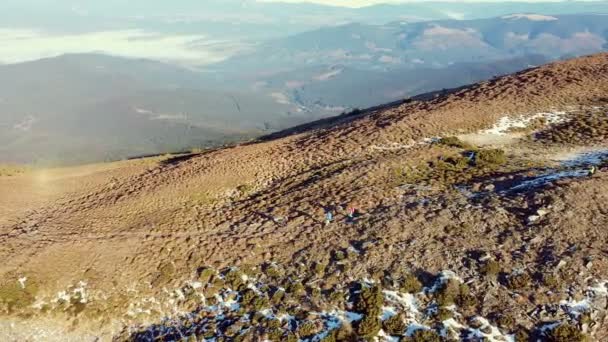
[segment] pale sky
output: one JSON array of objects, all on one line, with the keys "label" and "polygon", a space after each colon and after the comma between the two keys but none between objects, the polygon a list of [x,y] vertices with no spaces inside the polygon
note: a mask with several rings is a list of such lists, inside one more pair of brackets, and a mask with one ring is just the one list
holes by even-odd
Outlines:
[{"label": "pale sky", "polygon": [[[256,0],[259,2],[272,2],[295,3],[312,3],[336,6],[357,8],[379,4],[389,4],[413,2],[507,2],[509,1],[493,0]],[[558,2],[561,0],[514,0],[521,2]]]}]

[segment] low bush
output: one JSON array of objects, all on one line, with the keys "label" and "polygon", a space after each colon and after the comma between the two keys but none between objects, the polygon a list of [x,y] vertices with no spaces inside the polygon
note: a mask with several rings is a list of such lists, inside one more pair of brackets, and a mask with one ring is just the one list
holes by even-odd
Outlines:
[{"label": "low bush", "polygon": [[552,342],[584,342],[588,341],[588,337],[575,327],[569,324],[562,324],[557,327],[546,332],[547,341]]},{"label": "low bush", "polygon": [[390,335],[398,336],[402,335],[405,330],[406,326],[403,315],[401,314],[397,314],[385,320],[382,324],[384,331]]},{"label": "low bush", "polygon": [[408,274],[401,280],[400,285],[400,290],[401,292],[412,293],[417,293],[421,291],[423,287],[423,285],[414,274]]},{"label": "low bush", "polygon": [[356,327],[356,331],[359,337],[367,339],[373,338],[378,334],[382,327],[381,322],[377,315],[370,315],[368,314],[361,320],[357,322]]},{"label": "low bush", "polygon": [[363,286],[358,296],[355,306],[356,311],[367,315],[375,317],[381,314],[383,303],[384,305],[384,298],[382,293],[382,289],[378,286],[374,286],[370,287]]},{"label": "low bush", "polygon": [[494,260],[488,260],[480,269],[481,273],[487,277],[495,277],[501,272],[501,268],[500,263]]},{"label": "low bush", "polygon": [[530,284],[532,279],[530,275],[525,272],[520,273],[512,274],[508,277],[507,282],[507,287],[512,290],[520,290],[525,288]]},{"label": "low bush", "polygon": [[38,288],[34,282],[30,281],[24,287],[16,280],[0,285],[0,311],[4,307],[8,312],[9,314],[19,310],[27,308],[34,303],[36,294],[38,290]]},{"label": "low bush", "polygon": [[505,164],[507,160],[506,156],[504,151],[500,149],[483,149],[476,152],[475,157],[475,166],[483,168],[491,168]]},{"label": "low bush", "polygon": [[436,332],[433,330],[418,330],[416,331],[415,331],[411,338],[411,342],[441,342],[442,340],[441,336]]},{"label": "low bush", "polygon": [[306,321],[301,324],[298,328],[297,332],[301,339],[302,338],[308,338],[318,333],[319,331],[317,324],[315,324],[315,322],[310,321]]},{"label": "low bush", "polygon": [[459,148],[464,149],[471,149],[474,147],[470,144],[465,142],[454,136],[450,136],[452,137],[444,137],[439,140],[438,143],[439,144],[451,147]]}]

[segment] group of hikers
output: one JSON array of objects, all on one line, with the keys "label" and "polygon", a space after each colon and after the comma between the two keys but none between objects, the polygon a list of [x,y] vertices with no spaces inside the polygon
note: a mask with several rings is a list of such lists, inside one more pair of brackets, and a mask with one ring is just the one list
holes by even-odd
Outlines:
[{"label": "group of hikers", "polygon": [[[345,210],[344,207],[340,206],[335,207],[331,206],[326,206],[322,207],[324,214],[324,223],[326,226],[330,224],[335,221],[335,217],[337,213],[343,214],[348,222],[352,223],[361,213],[354,203],[350,202],[347,206]],[[595,175],[598,171],[598,168],[594,165],[592,165],[587,168],[588,175],[591,176]],[[272,216],[272,219],[277,223],[287,224],[287,220],[283,217],[279,216]]]},{"label": "group of hikers", "polygon": [[[350,204],[346,209],[346,217],[349,222],[354,222],[356,216],[357,216],[358,212],[357,208],[352,204]],[[324,208],[325,214],[325,225],[327,225],[331,224],[334,220],[334,210],[330,207],[326,207]],[[337,211],[341,211],[343,210],[340,206]]]},{"label": "group of hikers", "polygon": [[[336,218],[336,214],[343,214],[348,222],[353,223],[357,217],[361,214],[360,210],[352,203],[347,205],[346,209],[342,206],[332,207],[334,206],[321,206],[320,209],[322,209],[324,215],[322,221],[327,225],[331,224]],[[288,220],[286,216],[283,212],[277,210],[265,216],[271,219],[275,223],[279,225],[288,225]]]}]

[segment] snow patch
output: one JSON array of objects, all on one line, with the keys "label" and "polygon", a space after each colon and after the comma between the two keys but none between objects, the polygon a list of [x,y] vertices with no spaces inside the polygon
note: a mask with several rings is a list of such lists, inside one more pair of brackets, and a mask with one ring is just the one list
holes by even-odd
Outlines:
[{"label": "snow patch", "polygon": [[565,167],[574,167],[590,165],[594,165],[596,166],[602,164],[606,160],[608,160],[608,149],[600,149],[596,150],[593,150],[571,154],[565,156],[557,159],[561,161],[561,165]]},{"label": "snow patch", "polygon": [[561,111],[556,111],[554,112],[540,113],[530,116],[509,117],[505,116],[499,119],[497,123],[491,128],[480,132],[481,134],[504,135],[508,134],[509,131],[515,128],[527,128],[534,120],[541,119],[546,120],[546,123],[550,125],[560,123],[565,121],[564,116],[568,113]]}]

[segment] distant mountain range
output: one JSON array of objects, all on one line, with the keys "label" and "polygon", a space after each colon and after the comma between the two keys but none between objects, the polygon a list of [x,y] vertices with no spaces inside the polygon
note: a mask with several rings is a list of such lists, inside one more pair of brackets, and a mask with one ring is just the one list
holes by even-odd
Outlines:
[{"label": "distant mountain range", "polygon": [[496,18],[471,20],[442,20],[416,23],[398,22],[382,25],[351,24],[335,27],[328,27],[261,44],[253,53],[237,56],[219,65],[228,68],[238,67],[258,72],[270,72],[282,69],[322,64],[341,64],[365,69],[386,70],[398,67],[441,67],[460,62],[477,62],[487,60],[509,58],[530,54],[540,54],[553,58],[598,52],[608,47],[608,15],[564,15],[514,14]]},{"label": "distant mountain range", "polygon": [[565,15],[513,14],[496,18],[472,20],[446,20],[415,23],[394,22],[384,25],[351,24],[320,29],[269,42],[260,46],[252,53],[237,56],[211,67],[219,73],[230,75],[232,70],[238,70],[226,79],[228,83],[247,83],[258,88],[266,88],[269,93],[282,94],[284,98],[307,107],[324,108],[369,106],[440,88],[457,86],[536,65],[552,60],[604,51],[608,48],[608,15]]},{"label": "distant mountain range", "polygon": [[93,54],[75,54],[18,64],[0,65],[0,79],[11,81],[0,83],[0,162],[55,164],[91,162],[219,145],[251,138],[288,127],[353,110],[399,100],[422,93],[465,85],[542,64],[551,60],[603,51],[608,48],[608,15],[568,15],[514,14],[492,19],[431,21],[414,23],[396,22],[382,25],[352,24],[324,28],[269,41],[223,62],[199,68],[186,68],[143,59],[130,59]]},{"label": "distant mountain range", "polygon": [[262,2],[254,0],[182,0],[167,2],[140,0],[123,1],[119,0],[98,1],[94,0],[83,0],[76,2],[49,0],[4,0],[0,6],[0,21],[6,27],[31,27],[58,32],[78,32],[96,30],[109,30],[136,28],[161,33],[202,33],[223,38],[229,37],[239,39],[265,39],[308,31],[324,26],[332,26],[348,23],[383,24],[396,20],[408,22],[453,19],[466,20],[504,16],[513,13],[535,13],[549,15],[576,13],[608,13],[608,1],[491,2],[410,2],[399,4],[382,4],[358,8],[352,8],[305,3]]}]

